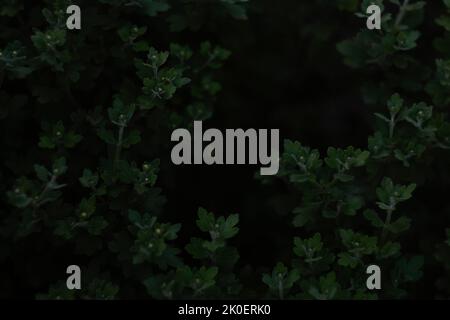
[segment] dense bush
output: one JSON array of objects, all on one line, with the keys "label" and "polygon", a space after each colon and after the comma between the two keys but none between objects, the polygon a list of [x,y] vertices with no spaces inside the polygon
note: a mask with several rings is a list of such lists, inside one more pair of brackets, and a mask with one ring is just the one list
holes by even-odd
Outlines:
[{"label": "dense bush", "polygon": [[[290,248],[267,253],[267,262],[252,261],[236,248],[253,236],[254,226],[264,225],[264,215],[244,224],[246,235],[240,225],[245,216],[230,212],[211,213],[209,206],[198,208],[195,229],[176,222],[192,219],[194,212],[185,213],[183,198],[171,198],[167,204],[164,187],[187,188],[197,180],[177,186],[177,173],[170,163],[170,133],[176,127],[190,127],[193,120],[205,120],[228,111],[238,118],[232,107],[224,111],[224,101],[241,105],[239,89],[230,89],[238,76],[224,64],[229,59],[242,68],[255,56],[254,68],[260,70],[260,61],[268,74],[286,75],[275,62],[265,65],[264,56],[235,39],[236,21],[257,16],[269,5],[237,0],[205,1],[78,1],[82,9],[82,30],[66,30],[66,9],[70,1],[45,1],[40,5],[11,0],[1,5],[2,29],[0,35],[0,110],[2,158],[0,170],[2,201],[0,235],[0,262],[5,273],[12,274],[1,283],[1,296],[30,296],[41,298],[230,298],[333,299],[416,298],[423,289],[434,298],[450,298],[450,218],[448,206],[450,126],[447,118],[450,80],[450,2],[384,1],[382,31],[365,30],[365,9],[372,1],[344,0],[335,1],[288,2],[280,8],[284,19],[298,28],[301,39],[308,39],[309,61],[313,61],[314,72],[335,82],[349,76],[349,89],[375,114],[369,121],[372,132],[363,146],[312,148],[293,139],[285,140],[278,177],[255,179],[264,192],[252,196],[263,199],[267,195],[270,215],[282,212],[283,227],[271,230],[281,244],[290,243]],[[65,269],[70,263],[82,266],[83,289],[71,291],[65,287]],[[377,263],[382,269],[383,289],[375,292],[366,289],[366,266]],[[340,71],[335,74],[320,64],[325,61],[324,45],[331,43],[348,68],[329,60],[329,65]],[[354,17],[360,32],[351,25],[349,38],[336,31],[341,17]],[[280,98],[279,89],[267,90],[263,79],[251,78],[263,101],[265,94]],[[328,23],[313,21],[320,14],[329,17]],[[301,120],[292,127],[301,131]],[[225,186],[219,196],[228,197]],[[230,52],[221,41],[235,48]],[[296,118],[288,113],[286,123]],[[260,208],[255,205],[250,211],[257,213]]]}]

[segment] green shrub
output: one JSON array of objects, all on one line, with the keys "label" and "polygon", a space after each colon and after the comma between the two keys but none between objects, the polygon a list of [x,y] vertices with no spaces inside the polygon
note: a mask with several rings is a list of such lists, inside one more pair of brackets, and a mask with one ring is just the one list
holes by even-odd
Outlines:
[{"label": "green shrub", "polygon": [[[63,280],[51,286],[47,294],[39,294],[39,298],[106,298],[127,297],[120,286],[125,280],[132,289],[130,296],[150,296],[158,298],[205,297],[212,293],[218,297],[236,293],[231,286],[235,281],[232,268],[238,257],[236,250],[225,243],[236,234],[237,215],[216,218],[203,209],[199,210],[199,229],[212,235],[210,240],[193,238],[185,250],[174,242],[182,225],[166,223],[160,213],[164,198],[157,185],[160,163],[157,155],[167,152],[167,137],[171,129],[210,117],[214,100],[221,87],[214,77],[216,72],[230,55],[228,51],[207,41],[196,44],[154,43],[149,34],[164,26],[169,29],[200,28],[202,15],[213,14],[246,18],[240,1],[222,1],[215,5],[198,6],[195,25],[190,25],[191,3],[156,1],[104,1],[82,3],[82,28],[79,32],[66,30],[66,9],[71,1],[48,1],[41,5],[25,6],[18,0],[2,5],[2,20],[6,19],[0,58],[2,79],[11,84],[2,91],[2,120],[10,130],[11,139],[3,139],[2,190],[6,191],[10,209],[2,212],[2,236],[10,249],[22,242],[30,250],[33,243],[43,239],[62,253],[67,249],[81,261],[87,261],[83,279],[86,289],[79,292],[68,292]],[[41,124],[38,140],[30,144],[21,140],[21,128],[25,122]],[[25,32],[22,18],[30,19],[27,13],[32,13],[32,33]],[[35,274],[36,287],[49,287],[48,279]],[[181,250],[191,255],[200,262],[187,263],[180,255]],[[91,96],[90,105],[83,105],[78,101],[86,95]],[[29,147],[30,157],[21,157],[25,146]],[[163,13],[162,20],[149,19]],[[32,129],[29,134],[34,138],[37,130]]]},{"label": "green shrub", "polygon": [[[367,150],[361,150],[350,146],[344,149],[328,148],[325,156],[321,156],[319,151],[286,139],[278,176],[291,186],[299,205],[294,210],[292,223],[311,236],[294,239],[292,267],[300,276],[294,276],[278,264],[273,271],[280,277],[271,282],[264,276],[264,281],[271,289],[279,287],[285,289],[271,290],[274,296],[282,298],[288,288],[290,297],[314,299],[412,298],[422,277],[425,262],[431,268],[440,263],[447,269],[449,248],[438,242],[416,251],[403,250],[410,240],[403,240],[408,231],[414,233],[414,217],[434,213],[421,210],[421,199],[407,206],[402,202],[414,202],[416,190],[433,183],[433,168],[448,162],[450,125],[444,108],[447,103],[445,96],[445,62],[442,58],[436,59],[436,67],[434,71],[416,58],[413,53],[421,33],[417,30],[423,19],[425,2],[389,1],[397,6],[397,11],[383,11],[383,28],[380,32],[363,29],[353,38],[339,43],[336,48],[343,55],[345,63],[370,75],[362,84],[363,100],[379,109],[380,102],[387,101],[386,111],[375,113],[374,132],[368,139]],[[370,292],[366,288],[366,267],[372,264],[380,265],[383,275],[383,290]],[[431,106],[424,102],[404,102],[407,96],[416,97],[423,88],[435,105]],[[436,296],[448,298],[449,288],[445,277],[435,282],[442,291]],[[435,47],[440,54],[444,51],[447,34],[435,41]],[[371,1],[363,1],[358,16],[365,18],[365,9]],[[437,24],[442,25],[446,17],[436,19]],[[370,78],[379,78],[381,73],[381,80],[375,84]],[[443,235],[444,227],[436,232]],[[438,252],[434,259],[434,249]]]},{"label": "green shrub", "polygon": [[[422,61],[419,52],[426,5],[421,1],[385,1],[382,31],[362,30],[350,39],[339,42],[336,47],[349,71],[362,75],[361,94],[365,103],[374,111],[373,128],[366,147],[327,148],[326,155],[297,141],[285,140],[278,177],[259,179],[265,183],[284,183],[287,196],[296,203],[291,220],[296,232],[289,255],[283,255],[273,269],[257,265],[259,284],[248,280],[248,267],[239,263],[239,214],[217,216],[202,208],[198,208],[196,225],[202,237],[181,236],[182,225],[168,219],[164,207],[166,199],[158,181],[164,173],[171,176],[167,166],[171,130],[210,118],[222,87],[220,75],[231,52],[207,38],[216,23],[226,23],[231,19],[247,19],[246,0],[196,1],[80,1],[82,12],[82,29],[78,31],[65,30],[67,1],[45,1],[41,4],[24,4],[20,1],[10,0],[0,6],[3,27],[0,36],[0,108],[2,159],[0,166],[1,189],[5,206],[0,211],[0,262],[10,264],[27,283],[29,294],[41,299],[104,299],[149,297],[159,299],[208,298],[350,299],[413,298],[423,285],[425,268],[439,273],[432,278],[437,298],[450,298],[450,226],[447,207],[435,212],[433,202],[419,194],[436,181],[445,181],[449,158],[450,128],[447,115],[450,68],[450,1],[443,1],[448,13],[436,18],[435,23],[444,30],[433,42],[435,55],[431,61]],[[301,4],[311,12],[330,9],[365,18],[365,9],[371,1],[341,0],[331,6],[327,0]],[[79,262],[83,267],[83,290],[68,291],[59,267]],[[48,247],[48,255],[37,259],[61,256],[61,262],[44,261],[40,270],[28,270],[23,257]],[[379,292],[366,289],[366,267],[372,264],[380,265],[384,287]],[[424,219],[436,219],[436,230],[423,235],[417,225]],[[4,282],[1,296],[15,295],[13,282]],[[325,35],[316,39],[312,47],[330,39]],[[195,34],[188,43],[182,39],[185,34]],[[312,32],[317,25],[313,23],[304,33]]]}]

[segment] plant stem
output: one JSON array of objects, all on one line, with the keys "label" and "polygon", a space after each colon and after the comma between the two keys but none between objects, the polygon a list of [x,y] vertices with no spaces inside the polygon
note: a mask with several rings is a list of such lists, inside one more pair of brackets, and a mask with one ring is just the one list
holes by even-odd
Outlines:
[{"label": "plant stem", "polygon": [[41,200],[46,194],[53,186],[55,183],[57,178],[56,175],[52,175],[52,176],[49,182],[47,183],[42,191],[38,196],[38,198],[36,202],[35,207],[39,207],[42,203],[42,200]]},{"label": "plant stem", "polygon": [[400,10],[399,13],[396,18],[395,24],[395,28],[398,28],[403,19],[406,12],[406,7],[408,6],[409,2],[409,0],[404,0],[403,4],[400,6]]},{"label": "plant stem", "polygon": [[388,231],[386,227],[390,225],[393,211],[392,209],[391,209],[387,211],[387,214],[382,231],[381,240],[383,243],[387,235],[387,231]]},{"label": "plant stem", "polygon": [[122,125],[119,127],[118,140],[116,147],[114,161],[115,166],[117,166],[117,164],[120,159],[120,155],[122,147],[123,139],[123,137],[125,126]]},{"label": "plant stem", "polygon": [[392,115],[389,123],[389,138],[392,139],[393,137],[395,125],[395,117],[396,116]]},{"label": "plant stem", "polygon": [[205,63],[195,70],[194,69],[194,73],[198,73],[209,65],[216,57],[215,53],[214,55],[213,53],[212,56],[211,54]]},{"label": "plant stem", "polygon": [[280,278],[278,282],[278,286],[279,296],[280,300],[283,300],[284,299],[283,284],[281,279]]}]

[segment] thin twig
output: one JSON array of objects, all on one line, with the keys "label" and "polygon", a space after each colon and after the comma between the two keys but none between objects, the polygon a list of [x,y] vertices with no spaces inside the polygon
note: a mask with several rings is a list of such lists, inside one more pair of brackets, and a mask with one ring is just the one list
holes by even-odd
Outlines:
[{"label": "thin twig", "polygon": [[398,28],[400,25],[405,15],[406,11],[406,7],[408,6],[409,2],[409,0],[404,0],[404,3],[400,6],[400,10],[398,15],[397,16],[395,23],[395,28]]},{"label": "thin twig", "polygon": [[116,147],[115,157],[114,158],[114,163],[116,167],[117,165],[117,164],[120,159],[120,155],[122,147],[124,130],[125,126],[124,127],[123,125],[119,127],[118,140]]}]

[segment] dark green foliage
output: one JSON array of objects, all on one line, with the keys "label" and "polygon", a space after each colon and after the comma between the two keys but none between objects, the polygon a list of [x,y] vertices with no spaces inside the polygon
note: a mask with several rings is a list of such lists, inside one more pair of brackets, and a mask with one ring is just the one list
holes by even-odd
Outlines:
[{"label": "dark green foliage", "polygon": [[[420,33],[417,29],[421,23],[426,2],[421,1],[389,1],[397,6],[397,12],[384,7],[382,31],[361,30],[354,38],[338,43],[337,48],[349,66],[362,69],[367,73],[382,75],[381,83],[363,82],[363,99],[369,104],[377,105],[374,133],[369,137],[367,151],[351,147],[340,149],[330,147],[323,158],[318,151],[289,140],[285,141],[279,176],[297,192],[298,205],[293,211],[293,224],[313,237],[294,240],[294,253],[301,260],[293,259],[292,266],[300,271],[300,279],[294,284],[290,283],[291,297],[324,299],[353,298],[408,298],[411,284],[422,280],[425,261],[430,265],[438,263],[448,264],[449,260],[442,255],[448,250],[435,243],[440,248],[439,261],[432,261],[433,245],[428,252],[403,253],[402,239],[412,228],[415,222],[409,215],[414,212],[415,205],[408,206],[406,211],[403,202],[414,201],[415,190],[433,182],[416,173],[423,165],[432,166],[443,155],[448,165],[449,125],[446,112],[441,108],[444,103],[441,87],[445,85],[445,61],[436,58],[436,74],[432,76],[432,66],[428,67],[415,59],[413,51],[417,46]],[[370,293],[366,290],[364,272],[366,267],[373,263],[390,272],[384,274],[382,291]],[[413,97],[424,88],[439,108],[435,108],[424,102],[408,103],[395,91],[399,90]],[[365,8],[374,1],[362,1],[359,17],[366,17]],[[379,104],[384,101],[387,105],[387,110],[380,109]],[[446,17],[436,20],[441,26]],[[282,286],[284,280],[280,277],[277,285]],[[274,283],[264,281],[273,290]]]},{"label": "dark green foliage", "polygon": [[[0,34],[0,118],[2,129],[0,175],[3,207],[0,211],[0,262],[26,273],[19,255],[34,253],[35,247],[47,247],[52,257],[65,257],[54,271],[51,260],[44,263],[45,276],[41,277],[38,270],[23,276],[30,294],[39,299],[102,299],[135,298],[177,299],[208,298],[345,299],[414,298],[427,276],[427,268],[439,275],[431,277],[436,298],[450,298],[450,233],[447,208],[440,208],[420,193],[436,181],[447,187],[445,166],[449,164],[450,128],[448,113],[450,75],[450,1],[444,1],[434,23],[443,29],[433,40],[433,58],[423,62],[419,53],[424,36],[421,31],[427,6],[424,1],[374,1],[340,0],[333,3],[319,0],[297,5],[307,14],[323,11],[359,18],[363,28],[349,39],[338,39],[335,55],[341,55],[347,71],[362,77],[360,94],[373,115],[370,119],[373,130],[364,146],[328,147],[324,152],[292,139],[285,139],[277,177],[260,179],[264,183],[279,183],[286,187],[282,195],[294,204],[286,229],[293,227],[295,236],[288,240],[292,245],[281,254],[271,253],[279,262],[253,266],[243,265],[238,244],[244,232],[253,232],[252,228],[242,228],[239,214],[216,215],[200,207],[195,219],[192,212],[176,212],[179,218],[186,214],[197,230],[187,229],[165,209],[166,198],[160,179],[172,179],[167,167],[171,129],[191,126],[193,120],[210,119],[223,87],[221,75],[232,53],[209,39],[219,24],[247,18],[247,9],[258,7],[243,0],[193,1],[152,0],[146,1],[82,1],[82,31],[68,31],[65,26],[67,1],[61,0],[30,4],[10,0],[0,4],[0,17],[5,21]],[[330,21],[330,27],[313,22],[301,26],[301,36],[314,34],[310,55],[332,37],[336,21]],[[71,263],[81,264],[83,272],[82,291],[66,290],[64,268]],[[366,7],[374,2],[383,6],[383,28],[380,32],[365,29]],[[366,287],[366,268],[373,263],[382,268],[382,291],[369,291]],[[423,234],[418,225],[426,219],[436,219],[435,229]],[[0,294],[7,296],[15,291],[10,283]],[[288,237],[284,230],[274,230],[280,239]]]},{"label": "dark green foliage", "polygon": [[[165,142],[144,138],[152,136],[169,141],[168,134],[173,128],[211,117],[211,105],[222,86],[214,78],[216,71],[230,55],[228,51],[205,40],[197,44],[161,43],[149,35],[158,26],[181,29],[181,18],[185,27],[190,27],[187,12],[191,13],[189,3],[162,0],[158,1],[103,1],[79,3],[82,9],[82,31],[68,31],[65,25],[68,1],[50,1],[25,7],[17,0],[1,5],[2,18],[7,20],[1,36],[3,46],[0,50],[1,78],[6,83],[12,83],[0,93],[12,103],[2,105],[4,122],[19,112],[25,112],[42,128],[30,147],[33,157],[15,164],[16,147],[4,143],[3,154],[10,154],[1,165],[7,179],[3,181],[9,210],[2,213],[2,239],[8,239],[8,247],[24,241],[31,247],[36,238],[47,239],[47,245],[55,245],[62,254],[72,256],[73,261],[89,261],[83,267],[83,291],[68,292],[63,281],[55,281],[54,286],[43,280],[38,298],[84,298],[107,299],[122,297],[185,298],[235,295],[240,291],[232,270],[238,258],[237,249],[227,246],[227,241],[237,234],[238,215],[217,218],[203,209],[199,210],[199,229],[211,235],[209,240],[193,238],[185,251],[200,262],[189,262],[180,249],[184,245],[176,242],[181,225],[168,223],[159,216],[164,199],[157,183],[160,166],[158,155],[169,152]],[[200,11],[245,18],[244,1],[221,1],[215,5],[208,4],[198,5]],[[30,31],[18,27],[29,11],[35,15]],[[135,289],[127,294],[120,285],[126,281]],[[85,95],[90,96],[89,105],[81,105]],[[166,12],[161,21],[150,18]],[[197,17],[195,29],[202,25]],[[23,92],[17,98],[14,92]],[[30,138],[36,135],[30,130]]]}]

